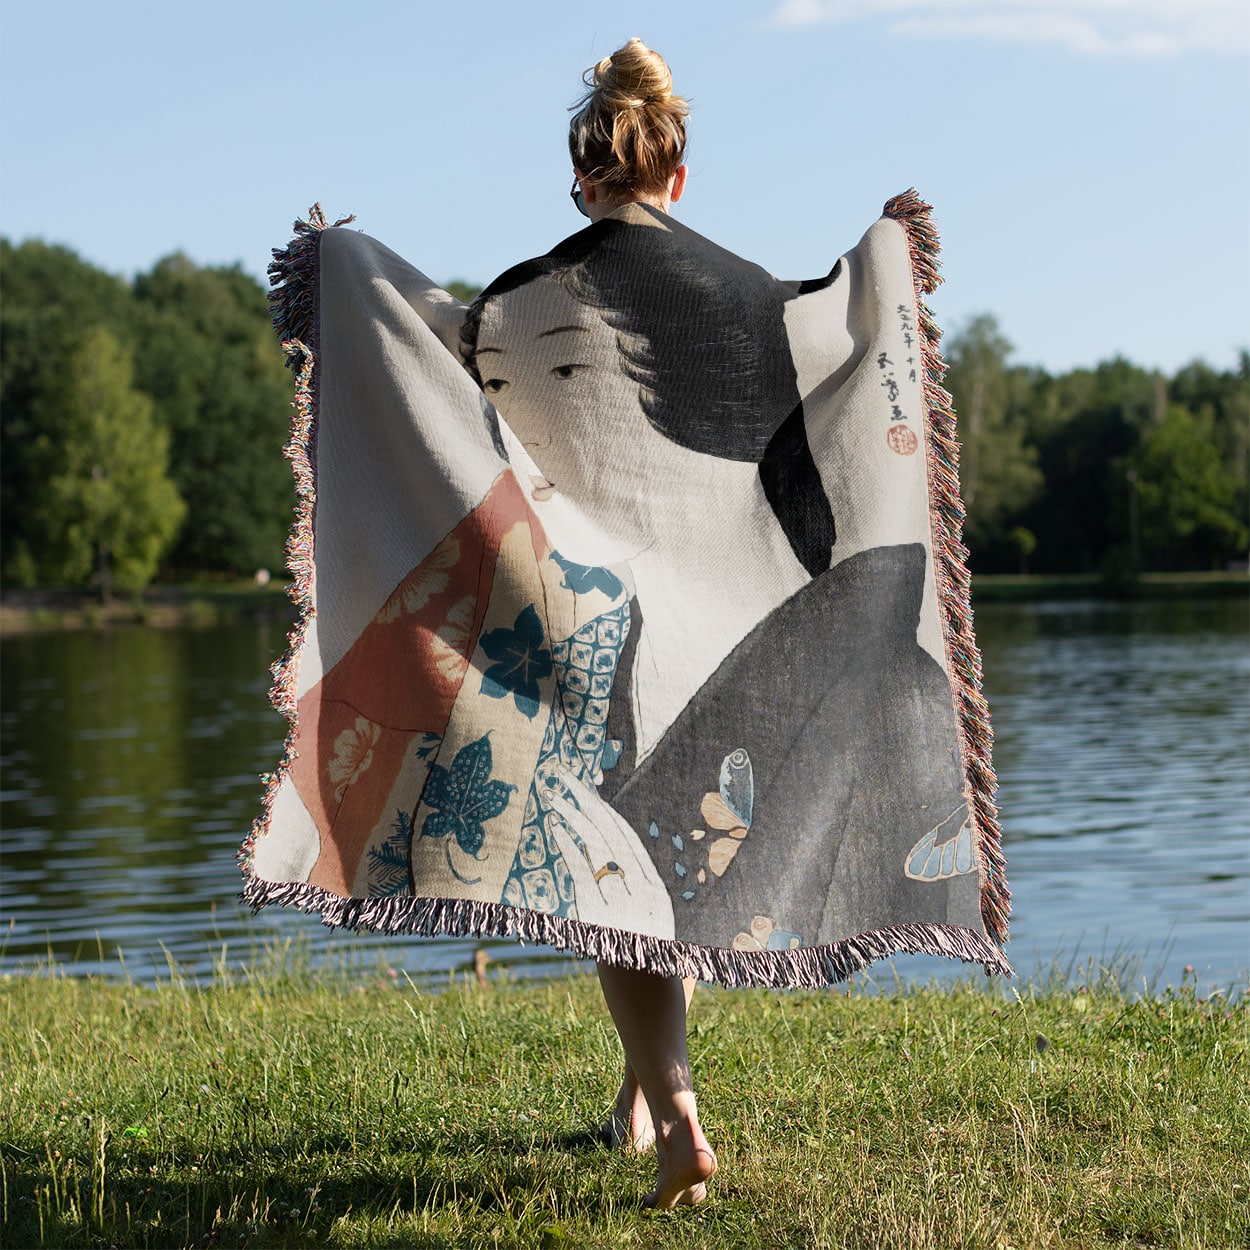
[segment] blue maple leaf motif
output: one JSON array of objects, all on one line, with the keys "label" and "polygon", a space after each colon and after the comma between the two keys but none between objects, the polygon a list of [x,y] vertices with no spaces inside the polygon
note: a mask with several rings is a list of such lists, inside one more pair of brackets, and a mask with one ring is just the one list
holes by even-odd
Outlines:
[{"label": "blue maple leaf motif", "polygon": [[452,837],[463,853],[476,858],[485,842],[484,822],[501,814],[507,806],[514,786],[491,778],[493,759],[488,734],[458,750],[450,768],[435,763],[431,767],[423,798],[430,810],[422,824],[422,837],[447,838],[444,845],[448,866],[456,877],[467,884],[476,884],[481,878],[467,878],[458,871],[451,858],[450,844]]},{"label": "blue maple leaf motif", "polygon": [[624,592],[623,584],[608,568],[600,566],[584,566],[565,559],[557,552],[553,551],[549,557],[564,571],[563,587],[581,595],[597,589],[610,598],[616,598]]},{"label": "blue maple leaf motif", "polygon": [[538,714],[539,706],[539,682],[549,676],[554,668],[550,650],[543,646],[544,638],[543,626],[534,605],[530,604],[518,615],[512,628],[497,628],[483,635],[480,641],[481,648],[494,663],[483,674],[481,693],[500,700],[512,694],[518,710],[531,719]]}]

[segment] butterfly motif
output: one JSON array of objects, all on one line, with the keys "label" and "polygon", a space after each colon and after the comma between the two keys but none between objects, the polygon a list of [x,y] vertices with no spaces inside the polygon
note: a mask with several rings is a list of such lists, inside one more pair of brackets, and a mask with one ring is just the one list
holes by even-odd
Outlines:
[{"label": "butterfly motif", "polygon": [[724,757],[719,774],[719,795],[726,805],[739,819],[739,824],[748,830],[752,822],[754,794],[753,769],[747,750],[739,748]]},{"label": "butterfly motif", "polygon": [[970,872],[974,864],[972,826],[966,805],[962,804],[937,826],[926,833],[907,854],[904,870],[907,877],[921,881],[939,881]]},{"label": "butterfly motif", "polygon": [[[680,883],[687,887],[679,896],[687,902],[695,898],[698,887],[708,883],[710,872],[716,879],[723,875],[747,836],[753,815],[754,785],[751,760],[745,749],[739,748],[726,755],[720,764],[718,790],[704,793],[700,806],[700,813],[707,828],[693,828],[688,835],[674,834],[668,837],[672,847],[680,856],[690,852],[695,858],[692,866],[678,859],[672,868]],[[705,867],[698,865],[703,848],[690,845],[703,842],[708,836],[708,829],[721,835],[707,841]],[[658,841],[661,837],[660,827],[652,820],[648,830],[650,837]]]},{"label": "butterfly motif", "polygon": [[705,793],[700,808],[705,823],[712,829],[727,834],[710,843],[708,853],[708,867],[718,877],[722,876],[747,836],[753,816],[754,788],[752,764],[747,750],[739,748],[725,756],[720,767],[718,791]]}]

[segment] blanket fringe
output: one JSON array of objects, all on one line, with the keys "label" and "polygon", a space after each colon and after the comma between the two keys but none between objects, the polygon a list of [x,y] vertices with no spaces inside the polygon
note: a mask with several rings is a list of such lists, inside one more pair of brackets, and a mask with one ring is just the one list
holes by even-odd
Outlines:
[{"label": "blanket fringe", "polygon": [[[273,259],[267,269],[271,287],[268,302],[275,331],[280,342],[300,341],[312,344],[317,339],[318,311],[317,266],[321,233],[330,226],[318,202],[310,208],[308,219],[297,219],[293,226],[294,237],[286,247],[272,249]],[[356,220],[353,214],[334,221],[333,227],[344,226]],[[288,367],[297,368],[296,362],[288,359]]]},{"label": "blanket fringe", "polygon": [[509,938],[550,947],[582,957],[666,976],[694,977],[731,987],[816,988],[843,981],[876,960],[896,954],[928,954],[982,964],[986,974],[1012,975],[1011,966],[993,943],[968,928],[954,925],[914,924],[888,926],[823,946],[783,951],[741,951],[643,935],[504,905],[466,900],[404,897],[346,898],[302,882],[270,882],[248,875],[242,899],[256,910],[275,903],[319,914],[324,925],[354,930],[363,928],[391,934],[436,935]]},{"label": "blanket fringe", "polygon": [[998,813],[994,798],[997,782],[991,761],[993,732],[983,693],[981,655],[974,638],[968,551],[961,540],[965,511],[959,488],[959,445],[952,397],[941,385],[946,369],[940,350],[941,332],[922,296],[931,294],[942,281],[939,271],[940,240],[931,218],[932,208],[912,188],[886,202],[882,214],[900,223],[907,235],[922,352],[935,565],[950,672],[954,675],[957,721],[969,790],[969,807],[978,836],[981,882],[981,913],[987,932],[999,943],[1007,942],[1010,905]]},{"label": "blanket fringe", "polygon": [[[250,864],[256,840],[268,827],[276,794],[295,758],[298,671],[300,657],[313,613],[315,479],[313,466],[316,417],[314,373],[318,342],[317,254],[321,234],[329,225],[319,203],[310,208],[308,218],[294,222],[295,237],[285,249],[274,249],[268,272],[272,288],[268,300],[273,323],[290,367],[296,372],[291,431],[282,453],[291,462],[297,500],[293,524],[284,550],[291,581],[287,593],[298,609],[295,623],[288,635],[286,653],[271,666],[270,703],[289,721],[282,756],[275,771],[261,776],[264,787],[261,809],[236,857],[250,881]],[[337,228],[356,220],[349,215],[332,223]]]}]

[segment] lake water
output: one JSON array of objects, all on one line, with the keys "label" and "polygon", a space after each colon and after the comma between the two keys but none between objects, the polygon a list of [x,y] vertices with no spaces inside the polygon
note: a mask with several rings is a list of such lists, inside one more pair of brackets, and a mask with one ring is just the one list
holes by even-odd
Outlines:
[{"label": "lake water", "polygon": [[[285,645],[283,625],[271,622],[222,628],[31,635],[5,640],[0,694],[0,829],[0,971],[21,971],[52,959],[71,972],[125,975],[143,983],[180,972],[205,978],[217,962],[241,963],[290,940],[314,958],[430,976],[470,967],[479,945],[518,976],[570,968],[567,957],[506,942],[382,938],[328,932],[313,918],[273,907],[254,917],[237,903],[235,851],[259,804],[258,774],[275,765],[284,725],[266,704],[267,667]],[[976,615],[996,733],[996,757],[1014,907],[1009,955],[1025,978],[1098,960],[1130,968],[1149,981],[1176,983],[1190,964],[1205,987],[1244,988],[1250,961],[1250,604],[1243,599],[1140,603],[1082,602],[982,605]],[[904,978],[928,978],[947,969],[946,961],[915,958],[895,962]]]}]

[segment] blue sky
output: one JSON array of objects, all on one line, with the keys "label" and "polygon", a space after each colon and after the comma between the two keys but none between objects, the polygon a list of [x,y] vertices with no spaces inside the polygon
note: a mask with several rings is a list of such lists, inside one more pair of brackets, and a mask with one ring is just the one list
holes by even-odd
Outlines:
[{"label": "blue sky", "polygon": [[486,281],[517,260],[542,252],[581,224],[568,199],[567,114],[584,68],[637,33],[666,56],[693,108],[689,191],[677,212],[687,224],[785,278],[820,274],[865,231],[889,196],[913,184],[935,205],[948,281],[932,302],[948,331],[979,312],[995,313],[1021,360],[1058,371],[1120,355],[1169,371],[1198,356],[1226,368],[1250,341],[1245,294],[1250,277],[1250,6],[1243,0],[562,0],[407,0],[288,0],[119,2],[112,0],[0,0],[0,228],[8,238],[63,242],[102,267],[129,275],[180,249],[201,263],[239,263],[258,276],[295,217],[319,199],[329,215],[347,214],[438,280]]}]

